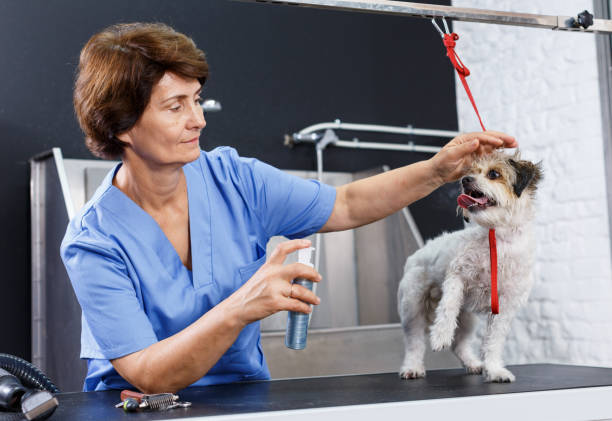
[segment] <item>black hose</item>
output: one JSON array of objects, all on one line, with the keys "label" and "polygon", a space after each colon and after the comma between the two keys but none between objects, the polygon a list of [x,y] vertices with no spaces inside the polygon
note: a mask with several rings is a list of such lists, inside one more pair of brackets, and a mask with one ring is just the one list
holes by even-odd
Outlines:
[{"label": "black hose", "polygon": [[25,416],[21,413],[15,412],[0,412],[0,421],[21,421],[26,420]]},{"label": "black hose", "polygon": [[60,391],[44,373],[34,365],[29,362],[18,357],[7,354],[0,353],[0,368],[1,368],[9,372],[21,380],[23,386],[30,388],[44,390],[54,394],[60,393]]}]

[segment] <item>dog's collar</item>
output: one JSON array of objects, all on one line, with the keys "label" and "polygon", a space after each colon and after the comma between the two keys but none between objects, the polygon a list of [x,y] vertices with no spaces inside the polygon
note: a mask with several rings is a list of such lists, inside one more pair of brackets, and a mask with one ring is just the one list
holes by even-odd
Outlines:
[{"label": "dog's collar", "polygon": [[496,242],[495,229],[490,227],[489,232],[490,263],[491,265],[491,310],[492,314],[498,314],[499,312],[498,285],[497,284],[497,253]]}]

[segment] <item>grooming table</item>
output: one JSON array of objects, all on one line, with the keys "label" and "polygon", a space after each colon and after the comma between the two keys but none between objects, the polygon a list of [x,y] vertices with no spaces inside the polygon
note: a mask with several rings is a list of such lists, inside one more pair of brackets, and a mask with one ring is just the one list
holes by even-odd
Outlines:
[{"label": "grooming table", "polygon": [[425,379],[403,380],[395,373],[308,378],[251,382],[184,389],[179,394],[181,399],[192,402],[192,407],[159,412],[125,413],[113,406],[120,401],[119,391],[58,394],[60,405],[50,420],[74,421],[95,420],[168,420],[187,419],[191,421],[209,419],[217,421],[262,419],[323,420],[404,420],[462,419],[495,421],[510,420],[588,420],[612,418],[612,368],[602,368],[561,365],[538,364],[513,366],[509,367],[518,379],[514,383],[496,384],[484,383],[481,376],[467,374],[461,369],[428,371]]}]

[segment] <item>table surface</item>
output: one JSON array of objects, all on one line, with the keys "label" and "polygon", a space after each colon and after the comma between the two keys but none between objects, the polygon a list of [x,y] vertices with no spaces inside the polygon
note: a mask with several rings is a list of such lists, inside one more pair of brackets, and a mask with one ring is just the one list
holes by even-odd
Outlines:
[{"label": "table surface", "polygon": [[605,386],[612,386],[612,368],[606,368],[545,364],[511,366],[507,367],[516,375],[516,382],[500,384],[485,383],[480,375],[467,375],[463,369],[427,371],[427,378],[415,380],[401,380],[396,373],[324,377],[250,382],[205,387],[189,388],[179,392],[181,400],[190,401],[193,405],[186,409],[181,408],[162,412],[125,413],[113,406],[120,401],[119,391],[76,393],[64,393],[57,395],[60,405],[50,420],[120,420],[124,419],[139,420],[157,420],[289,410],[414,401],[481,396],[490,396],[523,392],[547,391]]}]

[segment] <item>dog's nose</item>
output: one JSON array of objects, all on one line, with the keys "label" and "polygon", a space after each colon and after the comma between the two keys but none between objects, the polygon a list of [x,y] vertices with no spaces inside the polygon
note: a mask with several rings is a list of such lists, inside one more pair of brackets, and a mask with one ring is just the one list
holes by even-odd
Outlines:
[{"label": "dog's nose", "polygon": [[474,181],[474,178],[470,176],[466,176],[461,179],[461,182],[463,186],[467,186],[468,185]]}]

